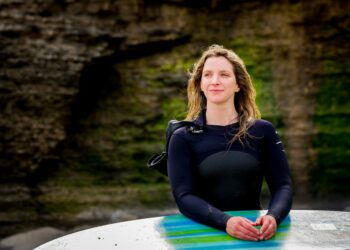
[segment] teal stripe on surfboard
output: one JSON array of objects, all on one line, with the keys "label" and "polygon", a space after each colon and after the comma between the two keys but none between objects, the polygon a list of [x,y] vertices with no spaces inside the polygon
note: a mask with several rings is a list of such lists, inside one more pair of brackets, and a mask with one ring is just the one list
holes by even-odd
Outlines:
[{"label": "teal stripe on surfboard", "polygon": [[[249,249],[278,249],[283,245],[284,239],[287,234],[288,233],[291,221],[289,216],[280,224],[274,237],[267,241],[254,242],[239,240],[227,235],[226,232],[215,229],[202,224],[197,223],[190,219],[182,215],[172,215],[170,216],[165,216],[160,223],[159,227],[162,234],[169,244],[170,244],[176,249],[184,249],[188,250],[193,249],[234,249],[238,248]],[[242,216],[254,221],[260,215],[260,211],[231,211],[233,212],[225,212],[233,216]]]}]

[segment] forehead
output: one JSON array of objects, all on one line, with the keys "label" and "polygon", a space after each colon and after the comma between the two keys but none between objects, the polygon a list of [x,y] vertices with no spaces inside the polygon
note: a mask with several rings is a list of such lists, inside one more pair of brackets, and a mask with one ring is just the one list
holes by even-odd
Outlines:
[{"label": "forehead", "polygon": [[203,69],[203,71],[208,70],[224,70],[233,71],[233,66],[231,62],[229,60],[222,56],[219,56],[215,57],[210,57],[206,59]]}]

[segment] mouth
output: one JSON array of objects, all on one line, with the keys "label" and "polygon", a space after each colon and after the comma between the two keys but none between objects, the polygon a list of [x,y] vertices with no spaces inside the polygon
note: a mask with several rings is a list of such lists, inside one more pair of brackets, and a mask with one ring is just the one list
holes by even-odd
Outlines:
[{"label": "mouth", "polygon": [[209,92],[215,93],[219,93],[223,91],[224,90],[216,89],[212,89],[214,90],[209,90]]}]

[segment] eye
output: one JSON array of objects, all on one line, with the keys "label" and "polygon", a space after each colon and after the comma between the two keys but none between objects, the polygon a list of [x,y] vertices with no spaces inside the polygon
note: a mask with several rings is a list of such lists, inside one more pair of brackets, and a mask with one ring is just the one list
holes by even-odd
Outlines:
[{"label": "eye", "polygon": [[211,74],[209,72],[205,72],[204,74],[203,72],[203,77],[210,77]]}]

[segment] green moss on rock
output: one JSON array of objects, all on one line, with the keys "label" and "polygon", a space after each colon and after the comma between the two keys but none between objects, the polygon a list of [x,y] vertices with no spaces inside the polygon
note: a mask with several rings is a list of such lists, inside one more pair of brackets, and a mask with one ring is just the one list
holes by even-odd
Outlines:
[{"label": "green moss on rock", "polygon": [[230,43],[230,47],[241,57],[245,64],[248,72],[252,79],[253,84],[256,90],[256,101],[264,119],[271,121],[275,126],[279,127],[283,127],[283,122],[281,114],[278,106],[277,101],[274,95],[273,86],[274,82],[273,81],[271,65],[272,56],[271,51],[268,47],[262,47],[255,44],[253,42],[239,36]]},{"label": "green moss on rock", "polygon": [[320,83],[317,95],[315,113],[313,119],[315,126],[317,130],[317,134],[313,137],[313,146],[317,156],[314,168],[311,172],[312,191],[320,195],[330,193],[347,194],[349,190],[348,185],[348,181],[350,178],[349,161],[350,151],[350,130],[349,125],[350,119],[350,93],[348,89],[350,81],[347,75],[348,69],[345,65],[349,65],[350,60],[344,62],[327,59],[321,62],[322,70],[322,77],[319,77]]}]

